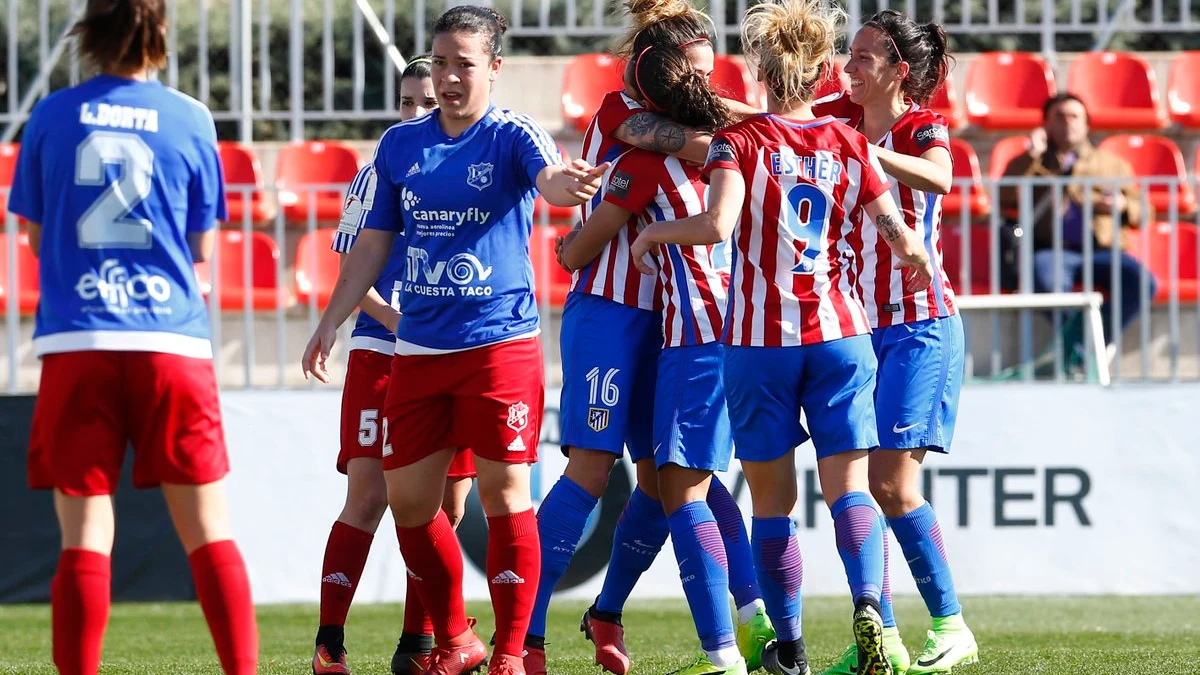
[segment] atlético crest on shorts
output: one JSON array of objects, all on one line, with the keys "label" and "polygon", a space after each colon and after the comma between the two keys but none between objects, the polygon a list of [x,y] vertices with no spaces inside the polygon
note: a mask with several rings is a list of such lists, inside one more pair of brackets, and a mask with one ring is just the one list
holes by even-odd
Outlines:
[{"label": "atl\u00e9tico crest on shorts", "polygon": [[588,414],[588,426],[594,431],[598,433],[603,431],[608,427],[609,423],[610,412],[608,408],[590,407]]},{"label": "atl\u00e9tico crest on shorts", "polygon": [[467,184],[481,191],[493,184],[493,165],[489,163],[470,164],[468,167]]},{"label": "atl\u00e9tico crest on shorts", "polygon": [[528,415],[529,409],[528,405],[521,402],[510,405],[508,411],[507,426],[518,433],[524,430],[528,424]]}]

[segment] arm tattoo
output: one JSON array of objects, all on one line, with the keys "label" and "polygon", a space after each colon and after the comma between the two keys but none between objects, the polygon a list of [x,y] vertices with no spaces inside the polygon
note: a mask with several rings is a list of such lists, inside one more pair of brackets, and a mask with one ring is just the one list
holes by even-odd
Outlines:
[{"label": "arm tattoo", "polygon": [[877,217],[876,222],[877,229],[882,233],[886,241],[891,242],[898,240],[903,234],[904,225],[890,214],[882,214]]},{"label": "arm tattoo", "polygon": [[686,145],[686,131],[683,126],[650,112],[639,112],[629,117],[623,124],[634,145],[643,149],[668,154],[679,152]]}]

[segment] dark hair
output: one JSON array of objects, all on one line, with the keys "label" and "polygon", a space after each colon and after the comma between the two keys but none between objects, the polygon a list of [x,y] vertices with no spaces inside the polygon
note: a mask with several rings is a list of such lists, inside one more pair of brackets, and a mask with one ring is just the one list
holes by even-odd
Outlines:
[{"label": "dark hair", "polygon": [[470,5],[461,5],[448,10],[441,15],[434,26],[434,35],[458,32],[484,35],[492,60],[501,56],[503,36],[508,28],[507,20],[497,11],[489,7]]},{"label": "dark hair", "polygon": [[1069,92],[1062,92],[1048,98],[1042,107],[1043,121],[1047,120],[1051,111],[1056,107],[1066,102],[1071,101],[1077,102],[1084,108],[1085,118],[1088,114],[1087,107],[1083,100],[1078,96]]},{"label": "dark hair", "polygon": [[407,63],[401,73],[400,78],[401,81],[412,78],[420,79],[431,78],[431,61],[428,54],[415,57]]},{"label": "dark hair", "polygon": [[686,0],[626,0],[625,10],[630,19],[629,28],[615,52],[619,58],[630,60],[649,47],[653,46],[677,48],[690,43],[714,40],[710,29],[711,21],[707,15],[691,6]]},{"label": "dark hair", "polygon": [[707,78],[696,70],[681,49],[673,46],[649,47],[637,55],[632,63],[631,72],[638,93],[650,107],[682,125],[699,130],[713,132],[730,124],[729,113],[721,98],[710,88]]},{"label": "dark hair", "polygon": [[162,69],[167,63],[165,0],[88,0],[85,14],[72,28],[70,34],[79,38],[78,49],[81,55],[103,71],[151,68]]},{"label": "dark hair", "polygon": [[921,106],[927,104],[936,90],[941,86],[949,74],[954,58],[947,53],[947,37],[943,28],[935,23],[920,25],[905,15],[894,10],[882,10],[863,25],[880,31],[890,38],[887,48],[891,63],[908,62],[910,69],[909,74],[902,84],[902,91]]}]

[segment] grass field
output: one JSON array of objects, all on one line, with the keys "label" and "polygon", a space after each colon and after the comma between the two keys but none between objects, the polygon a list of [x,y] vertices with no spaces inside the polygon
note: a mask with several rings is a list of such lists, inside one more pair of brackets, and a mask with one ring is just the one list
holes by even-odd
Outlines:
[{"label": "grass field", "polygon": [[[1071,674],[1086,675],[1200,675],[1200,598],[1004,598],[967,598],[967,616],[979,640],[983,663],[958,670],[965,675]],[[115,606],[109,626],[102,675],[133,674],[220,674],[201,613],[195,604],[155,604]],[[626,638],[634,660],[634,675],[664,675],[688,662],[698,647],[687,610],[681,602],[633,603],[625,614]],[[317,608],[293,605],[259,607],[262,658],[260,673],[302,675],[309,672]],[[45,606],[0,606],[0,673],[35,675],[55,673],[50,662],[49,608]],[[386,675],[402,613],[399,605],[366,605],[353,608],[347,628],[347,646],[355,675]],[[577,630],[584,603],[559,602],[550,616],[549,675],[598,675],[599,668],[592,664],[590,646]],[[849,642],[849,610],[845,601],[813,598],[805,603],[805,634],[815,669],[828,664]],[[928,619],[918,598],[898,598],[897,615],[911,653],[921,648]],[[486,638],[492,631],[487,605],[472,602],[468,611],[480,617],[479,633]]]}]

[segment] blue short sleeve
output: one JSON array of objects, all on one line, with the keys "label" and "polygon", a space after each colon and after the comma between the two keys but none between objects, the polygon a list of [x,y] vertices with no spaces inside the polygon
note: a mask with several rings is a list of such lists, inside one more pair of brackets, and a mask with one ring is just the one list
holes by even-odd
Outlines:
[{"label": "blue short sleeve", "polygon": [[529,117],[522,115],[512,115],[511,120],[513,127],[515,160],[522,169],[530,188],[535,187],[538,174],[546,167],[561,164],[561,157],[556,144],[547,131]]},{"label": "blue short sleeve", "polygon": [[362,198],[365,215],[362,225],[363,228],[396,232],[403,231],[402,190],[393,180],[393,175],[389,168],[390,153],[394,151],[397,144],[395,141],[399,128],[394,128],[386,132],[379,142],[373,163],[374,169],[374,180],[368,184]]},{"label": "blue short sleeve", "polygon": [[15,169],[7,207],[9,211],[37,224],[43,224],[43,210],[44,206],[42,188],[44,180],[41,162],[41,128],[39,110],[35,108],[25,127]]},{"label": "blue short sleeve", "polygon": [[[223,172],[218,149],[215,140],[215,130],[204,132],[198,144],[198,156],[189,187],[189,205],[187,219],[187,232],[205,232],[216,226],[217,221],[224,221],[228,220]],[[211,133],[211,139],[204,134]]]}]

